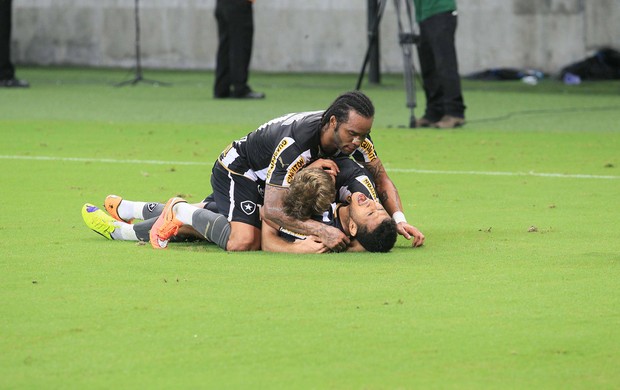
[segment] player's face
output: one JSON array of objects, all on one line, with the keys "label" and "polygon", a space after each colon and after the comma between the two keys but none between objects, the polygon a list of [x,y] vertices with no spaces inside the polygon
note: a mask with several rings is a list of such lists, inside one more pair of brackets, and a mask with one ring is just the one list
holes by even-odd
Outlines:
[{"label": "player's face", "polygon": [[[373,118],[366,118],[352,110],[349,114],[348,122],[339,123],[335,130],[334,135],[337,148],[344,154],[349,155],[355,151],[362,143],[370,133],[373,122]],[[334,116],[332,120],[336,120]]]},{"label": "player's face", "polygon": [[368,198],[362,193],[356,192],[351,195],[351,199],[349,213],[351,220],[358,225],[365,225],[369,230],[373,230],[377,226],[386,219],[391,218],[387,212],[383,207],[380,202]]}]

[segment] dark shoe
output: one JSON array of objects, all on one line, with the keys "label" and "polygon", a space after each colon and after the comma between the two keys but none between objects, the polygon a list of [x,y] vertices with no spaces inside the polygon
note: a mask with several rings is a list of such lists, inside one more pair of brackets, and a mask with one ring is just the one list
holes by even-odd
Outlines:
[{"label": "dark shoe", "polygon": [[429,119],[425,117],[419,118],[421,119],[416,120],[415,125],[416,127],[421,128],[419,127],[425,128],[434,126],[436,122]]},{"label": "dark shoe", "polygon": [[242,95],[236,96],[232,96],[233,98],[240,99],[263,99],[267,96],[263,93],[254,91],[250,91]]},{"label": "dark shoe", "polygon": [[465,120],[464,118],[447,115],[444,115],[441,119],[441,120],[435,123],[434,126],[436,128],[445,129],[449,129],[463,126],[465,124]]},{"label": "dark shoe", "polygon": [[12,79],[8,79],[0,80],[0,87],[11,88],[27,88],[30,86],[28,82],[24,80],[20,80],[15,78],[10,78]]}]

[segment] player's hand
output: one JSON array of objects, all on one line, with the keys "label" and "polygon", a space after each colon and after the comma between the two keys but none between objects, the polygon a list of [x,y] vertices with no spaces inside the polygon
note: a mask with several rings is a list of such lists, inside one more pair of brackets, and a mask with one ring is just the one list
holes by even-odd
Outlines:
[{"label": "player's hand", "polygon": [[329,248],[323,244],[319,238],[311,235],[304,240],[296,240],[295,243],[301,253],[322,253],[329,252]]},{"label": "player's hand", "polygon": [[417,228],[405,222],[397,223],[397,230],[399,234],[403,236],[407,239],[412,241],[412,247],[419,247],[423,245],[425,237]]},{"label": "player's hand", "polygon": [[317,160],[308,165],[307,167],[316,168],[322,169],[335,179],[339,171],[339,169],[335,161],[330,159],[317,159]]},{"label": "player's hand", "polygon": [[324,226],[324,227],[319,234],[319,238],[325,246],[335,252],[341,252],[346,250],[350,242],[350,240],[343,232],[336,228],[329,226]]}]

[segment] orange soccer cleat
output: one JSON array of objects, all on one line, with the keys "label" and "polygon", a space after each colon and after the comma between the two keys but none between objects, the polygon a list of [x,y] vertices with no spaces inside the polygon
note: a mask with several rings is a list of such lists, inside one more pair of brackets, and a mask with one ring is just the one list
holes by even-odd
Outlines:
[{"label": "orange soccer cleat", "polygon": [[122,197],[115,195],[108,195],[105,199],[104,204],[105,210],[114,218],[118,221],[129,223],[133,223],[133,218],[126,220],[121,218],[118,213],[118,208],[123,199]]},{"label": "orange soccer cleat", "polygon": [[179,203],[186,203],[185,199],[175,197],[168,200],[162,212],[149,232],[150,242],[153,248],[158,249],[165,249],[167,246],[170,238],[176,234],[183,223],[176,218],[173,209],[174,206]]}]

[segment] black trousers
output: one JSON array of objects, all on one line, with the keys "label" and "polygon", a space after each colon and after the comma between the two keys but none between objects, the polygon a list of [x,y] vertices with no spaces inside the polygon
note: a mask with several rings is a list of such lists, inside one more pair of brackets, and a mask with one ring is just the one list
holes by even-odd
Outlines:
[{"label": "black trousers", "polygon": [[249,67],[253,43],[254,26],[253,21],[253,4],[247,0],[216,0],[215,16],[217,21],[219,43],[216,61],[216,69],[214,89],[214,96],[218,97],[237,96],[242,96],[251,91],[248,85]]},{"label": "black trousers", "polygon": [[10,52],[11,31],[12,25],[12,0],[0,0],[0,80],[13,79],[15,74],[13,63],[11,63]]},{"label": "black trousers", "polygon": [[426,100],[426,110],[424,115],[428,120],[437,121],[444,115],[449,115],[464,118],[465,107],[462,95],[460,77],[458,71],[458,64],[455,43],[455,35],[457,24],[457,16],[451,12],[446,12],[431,16],[419,23],[420,29],[420,43],[418,47],[418,52]]}]

